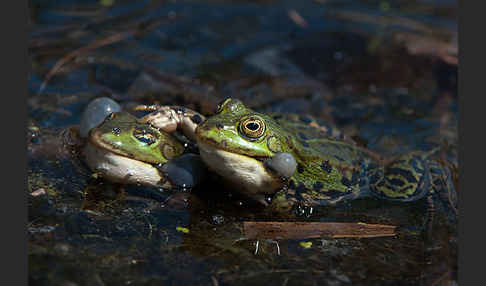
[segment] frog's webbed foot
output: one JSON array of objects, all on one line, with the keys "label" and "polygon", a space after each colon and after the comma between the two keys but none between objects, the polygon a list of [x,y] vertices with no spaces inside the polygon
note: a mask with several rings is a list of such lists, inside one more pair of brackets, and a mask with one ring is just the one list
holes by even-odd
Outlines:
[{"label": "frog's webbed foot", "polygon": [[137,110],[149,111],[151,112],[138,120],[143,123],[148,123],[166,132],[171,133],[175,132],[177,130],[181,130],[186,137],[192,141],[195,141],[195,131],[198,125],[205,120],[204,116],[193,110],[184,107],[178,106],[143,105],[139,105],[134,108]]},{"label": "frog's webbed foot", "polygon": [[287,179],[291,177],[294,173],[296,169],[297,165],[297,163],[295,159],[292,154],[286,153],[278,153],[270,159],[266,161],[264,163],[266,167],[277,173],[279,176]]},{"label": "frog's webbed foot", "polygon": [[450,220],[453,222],[458,214],[457,201],[457,193],[454,184],[452,180],[452,174],[450,169],[448,165],[444,165],[434,160],[430,160],[429,165],[430,165],[431,185],[431,190],[430,196],[440,203],[435,204],[436,207],[431,209],[434,211],[438,208],[448,214]]},{"label": "frog's webbed foot", "polygon": [[426,196],[427,200],[427,213],[426,220],[425,224],[428,237],[432,237],[432,226],[434,221],[435,213],[435,205],[434,200],[431,194],[430,194]]}]

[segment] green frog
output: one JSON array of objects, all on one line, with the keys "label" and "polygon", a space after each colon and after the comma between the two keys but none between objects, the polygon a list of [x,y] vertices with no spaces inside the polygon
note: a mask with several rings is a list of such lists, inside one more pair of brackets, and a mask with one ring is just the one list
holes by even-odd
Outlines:
[{"label": "green frog", "polygon": [[190,188],[199,182],[204,168],[197,155],[191,154],[184,154],[185,148],[183,143],[172,135],[145,123],[139,122],[138,118],[126,112],[115,112],[108,115],[103,122],[89,131],[88,139],[83,151],[85,161],[91,169],[110,181],[127,184],[137,184],[165,188]]},{"label": "green frog", "polygon": [[246,107],[240,100],[228,98],[219,105],[216,114],[205,119],[201,116],[201,120],[190,120],[196,113],[183,108],[147,106],[139,108],[154,111],[144,121],[163,128],[167,122],[172,122],[172,131],[176,125],[187,132],[189,137],[195,138],[202,159],[210,170],[218,174],[231,184],[232,188],[264,205],[269,205],[278,210],[287,210],[296,204],[305,206],[330,205],[343,201],[369,196],[373,196],[389,200],[406,202],[418,200],[433,192],[453,187],[450,180],[445,179],[441,166],[430,157],[436,150],[429,152],[412,152],[387,160],[369,150],[329,133],[328,129],[319,127],[310,117],[279,113],[263,114]]}]

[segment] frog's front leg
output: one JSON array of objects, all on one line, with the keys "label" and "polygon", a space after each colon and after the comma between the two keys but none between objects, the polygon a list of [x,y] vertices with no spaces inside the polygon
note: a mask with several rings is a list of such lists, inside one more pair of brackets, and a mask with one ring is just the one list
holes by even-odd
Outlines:
[{"label": "frog's front leg", "polygon": [[184,107],[178,106],[143,105],[135,106],[135,110],[151,111],[152,112],[139,119],[139,122],[148,123],[166,132],[171,133],[175,132],[177,130],[181,130],[186,137],[192,141],[196,141],[195,135],[195,131],[198,125],[205,120],[205,117],[199,113],[193,110]]}]

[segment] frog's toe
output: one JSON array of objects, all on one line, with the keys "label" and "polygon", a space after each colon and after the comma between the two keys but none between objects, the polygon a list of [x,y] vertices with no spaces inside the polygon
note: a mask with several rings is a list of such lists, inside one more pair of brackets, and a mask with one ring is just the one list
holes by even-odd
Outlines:
[{"label": "frog's toe", "polygon": [[290,178],[294,173],[296,169],[297,165],[297,163],[295,159],[291,154],[287,153],[278,153],[269,160],[265,162],[266,167],[267,167],[279,174],[281,176],[286,178]]},{"label": "frog's toe", "polygon": [[83,113],[81,119],[79,132],[82,137],[87,137],[91,129],[97,126],[104,121],[105,117],[112,113],[120,111],[121,109],[118,103],[107,97],[101,97],[95,99],[88,104]]},{"label": "frog's toe", "polygon": [[205,175],[206,169],[204,164],[198,155],[192,154],[185,154],[172,160],[165,164],[161,167],[162,171],[166,174],[169,181],[174,185],[181,188],[188,189],[193,188],[203,180]]}]

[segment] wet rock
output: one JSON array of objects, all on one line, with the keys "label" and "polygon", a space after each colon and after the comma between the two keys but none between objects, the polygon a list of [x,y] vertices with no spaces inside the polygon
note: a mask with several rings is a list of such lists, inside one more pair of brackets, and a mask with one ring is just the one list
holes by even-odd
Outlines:
[{"label": "wet rock", "polygon": [[285,57],[285,52],[286,48],[276,47],[272,47],[254,53],[246,57],[244,61],[248,65],[263,72],[263,73],[274,76],[280,76],[305,77],[304,73],[293,63],[289,59]]}]

